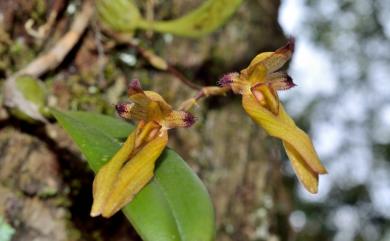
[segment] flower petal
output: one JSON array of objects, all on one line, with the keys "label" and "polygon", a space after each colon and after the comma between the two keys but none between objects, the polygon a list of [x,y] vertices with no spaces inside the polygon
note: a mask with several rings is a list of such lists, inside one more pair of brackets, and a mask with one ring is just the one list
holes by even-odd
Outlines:
[{"label": "flower petal", "polygon": [[146,96],[152,100],[153,101],[157,103],[159,107],[162,114],[163,115],[165,116],[166,115],[171,111],[172,111],[172,107],[164,100],[162,96],[157,93],[153,91],[145,91]]},{"label": "flower petal", "polygon": [[296,131],[291,134],[293,134],[291,138],[292,139],[296,138],[296,140],[290,144],[295,147],[300,154],[305,160],[309,167],[310,166],[312,170],[320,174],[326,174],[327,172],[326,168],[324,167],[319,159],[318,155],[315,150],[314,146],[309,136],[305,132],[295,125],[295,123],[292,119],[287,113],[282,105],[280,105],[279,116],[280,120],[281,119],[286,123],[291,125],[295,127]]},{"label": "flower petal", "polygon": [[129,136],[117,153],[113,156],[111,160],[104,165],[98,172],[93,182],[93,203],[92,208],[90,214],[93,217],[100,215],[108,197],[112,189],[112,186],[120,170],[123,165],[128,159],[132,152],[134,148],[136,134],[138,130],[134,130]]},{"label": "flower petal", "polygon": [[246,73],[244,69],[240,74],[235,72],[227,74],[224,75],[218,82],[218,83],[222,88],[218,89],[220,90],[214,89],[215,90],[211,89],[216,87],[209,87],[203,88],[203,92],[206,96],[215,94],[219,94],[226,93],[229,87],[234,93],[244,94],[245,93],[249,93],[250,91],[251,84],[249,81],[247,73]]},{"label": "flower petal", "polygon": [[294,48],[294,40],[290,40],[286,45],[278,49],[274,52],[269,52],[261,53],[254,58],[251,62],[248,68],[246,69],[248,74],[251,75],[255,69],[261,68],[261,66],[265,67],[267,73],[271,73],[278,70],[291,58]]},{"label": "flower petal", "polygon": [[283,140],[283,145],[286,151],[288,157],[297,176],[300,181],[309,192],[313,193],[317,193],[318,189],[318,174],[313,171],[307,164],[303,159],[301,155],[293,148],[293,146],[288,143],[284,141]]},{"label": "flower petal", "polygon": [[274,52],[263,52],[255,56],[255,58],[253,58],[247,69],[251,68],[258,65],[259,64],[263,61],[268,58],[274,54]]},{"label": "flower petal", "polygon": [[135,116],[133,115],[138,113],[134,111],[134,103],[120,103],[116,105],[115,104],[115,108],[118,114],[121,118],[128,119],[139,119],[143,116]]},{"label": "flower petal", "polygon": [[143,89],[142,89],[140,81],[137,79],[133,79],[130,83],[128,87],[128,96],[131,96],[138,93],[142,93],[143,91]]},{"label": "flower petal", "polygon": [[180,127],[184,127],[186,128],[190,127],[194,124],[196,120],[194,116],[189,112],[185,111],[172,111],[169,115],[165,117],[162,123],[163,126],[168,129]]},{"label": "flower petal", "polygon": [[312,143],[307,134],[297,127],[292,119],[288,115],[281,104],[279,106],[279,114],[275,115],[267,109],[259,104],[253,95],[243,95],[243,106],[246,111],[253,120],[264,128],[269,135],[282,139],[292,145],[302,157],[310,168],[315,172],[321,174],[327,173],[326,169],[321,163]]},{"label": "flower petal", "polygon": [[[148,122],[154,120],[158,120],[162,119],[166,115],[171,112],[172,109],[170,105],[166,103],[164,99],[158,94],[152,91],[143,91],[140,82],[137,80],[133,80],[130,84],[128,88],[128,94],[129,98],[133,103],[126,105],[118,105],[131,114],[126,115],[126,116],[138,121],[142,120]],[[126,109],[123,107],[128,107]]]},{"label": "flower petal", "polygon": [[239,73],[233,72],[231,73],[229,73],[224,75],[219,79],[218,84],[219,85],[222,87],[230,87],[230,86],[235,80],[239,75]]},{"label": "flower petal", "polygon": [[167,132],[163,131],[160,135],[143,146],[120,171],[116,180],[112,188],[109,196],[103,208],[102,213],[102,217],[110,217],[134,198],[135,195],[153,178],[155,163],[167,144],[168,138]]},{"label": "flower petal", "polygon": [[132,102],[133,105],[131,109],[131,115],[133,119],[138,120],[142,120],[148,122],[154,120],[158,120],[164,117],[163,116],[163,115],[159,105],[158,102],[152,100],[144,93],[146,92],[140,92],[129,96],[129,98],[133,103]]},{"label": "flower petal", "polygon": [[294,48],[294,41],[290,40],[286,45],[278,49],[271,55],[267,58],[262,61],[261,64],[265,66],[267,69],[267,73],[271,73],[279,69],[291,58]]},{"label": "flower petal", "polygon": [[272,73],[267,76],[266,79],[266,83],[273,89],[277,91],[282,90],[287,90],[297,85],[292,81],[292,79],[287,73],[280,71],[278,72]]}]

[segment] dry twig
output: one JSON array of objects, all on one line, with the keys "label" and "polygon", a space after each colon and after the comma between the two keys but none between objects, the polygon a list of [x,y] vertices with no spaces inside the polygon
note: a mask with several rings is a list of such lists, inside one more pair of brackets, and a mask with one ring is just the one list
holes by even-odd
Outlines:
[{"label": "dry twig", "polygon": [[179,109],[182,110],[186,111],[190,110],[193,106],[197,104],[198,101],[202,98],[212,96],[227,95],[225,94],[231,90],[230,87],[229,87],[207,86],[205,87],[204,87],[199,91],[197,92],[195,96],[185,101],[180,105]]},{"label": "dry twig", "polygon": [[48,18],[45,24],[41,26],[40,26],[36,29],[33,28],[34,23],[34,19],[29,19],[25,24],[25,29],[28,34],[42,41],[46,40],[46,39],[51,31],[55,24],[56,20],[61,12],[65,7],[67,2],[66,0],[55,0],[50,11]]},{"label": "dry twig", "polygon": [[120,43],[126,44],[133,48],[156,69],[167,72],[174,76],[182,82],[191,88],[197,90],[201,90],[202,86],[196,84],[190,80],[182,73],[176,68],[168,63],[161,57],[157,55],[151,50],[141,47],[138,43],[132,36],[115,33],[109,31],[105,31],[113,38]]}]

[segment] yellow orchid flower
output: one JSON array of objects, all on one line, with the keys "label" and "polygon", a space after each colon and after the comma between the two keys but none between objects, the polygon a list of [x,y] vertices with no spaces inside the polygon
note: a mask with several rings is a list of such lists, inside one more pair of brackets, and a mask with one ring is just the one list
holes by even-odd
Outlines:
[{"label": "yellow orchid flower", "polygon": [[278,90],[287,90],[295,85],[289,75],[283,71],[278,71],[291,57],[294,47],[294,41],[290,40],[286,45],[273,52],[260,53],[253,59],[248,67],[239,73],[231,73],[222,77],[219,82],[223,87],[230,87],[234,92],[243,95],[242,104],[245,110],[252,119],[258,124],[262,126],[269,135],[281,139],[284,147],[294,170],[300,181],[309,192],[313,193],[317,193],[318,189],[318,180],[319,174],[326,174],[327,172],[324,166],[322,165],[311,141],[307,134],[295,125],[295,123],[285,111],[282,105],[279,101],[277,93]]},{"label": "yellow orchid flower", "polygon": [[159,94],[151,91],[143,91],[138,80],[133,80],[129,86],[128,93],[131,103],[123,103],[116,105],[117,112],[122,118],[138,121],[136,129],[130,134],[117,153],[98,172],[93,183],[93,203],[90,215],[94,217],[100,215],[104,217],[110,217],[133,199],[133,197],[153,178],[155,163],[167,144],[168,140],[167,130],[172,128],[181,127],[189,127],[194,123],[195,119],[189,112],[172,110],[172,109]]}]

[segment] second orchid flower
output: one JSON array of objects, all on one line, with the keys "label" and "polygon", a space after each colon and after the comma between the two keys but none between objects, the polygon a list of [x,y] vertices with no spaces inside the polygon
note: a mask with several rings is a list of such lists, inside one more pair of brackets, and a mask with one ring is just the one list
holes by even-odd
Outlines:
[{"label": "second orchid flower", "polygon": [[195,121],[193,115],[185,111],[177,111],[172,109],[159,94],[151,91],[143,91],[138,80],[133,80],[128,89],[128,95],[131,103],[124,103],[116,105],[117,112],[122,118],[138,121],[137,127],[129,136],[117,153],[98,172],[93,183],[93,203],[91,211],[91,216],[97,216],[110,217],[133,199],[136,194],[151,180],[154,174],[154,169],[156,161],[166,146],[168,141],[168,129],[179,127],[190,127]]},{"label": "second orchid flower", "polygon": [[298,178],[307,190],[312,193],[317,193],[318,189],[318,180],[319,174],[326,174],[327,172],[325,168],[321,163],[312,143],[308,135],[294,124],[296,123],[292,119],[286,112],[278,97],[277,91],[282,90],[286,90],[295,86],[290,76],[286,72],[278,71],[291,57],[294,47],[294,41],[290,40],[284,47],[278,49],[274,52],[269,52],[261,53],[254,58],[248,67],[238,73],[231,73],[222,77],[219,83],[224,87],[230,87],[234,92],[242,95],[242,104],[248,115],[270,135],[281,139],[284,147],[294,170]]}]

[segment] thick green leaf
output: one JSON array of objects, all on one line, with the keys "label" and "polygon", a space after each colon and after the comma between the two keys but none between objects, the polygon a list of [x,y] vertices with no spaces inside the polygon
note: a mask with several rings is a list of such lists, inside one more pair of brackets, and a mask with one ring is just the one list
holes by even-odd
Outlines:
[{"label": "thick green leaf", "polygon": [[[214,240],[215,230],[214,211],[207,191],[199,179],[186,164],[182,158],[172,150],[166,149],[159,159],[153,180],[136,196],[132,202],[123,209],[125,214],[142,238],[146,241],[209,241]],[[131,125],[117,119],[97,114],[82,112],[61,112],[53,110],[53,114],[78,145],[88,161],[92,169],[96,171],[119,149],[120,143],[117,138],[124,139],[132,129]]]},{"label": "thick green leaf", "polygon": [[116,31],[132,33],[137,26],[141,18],[139,10],[132,0],[97,0],[96,5],[97,11],[99,15],[99,18],[103,24],[112,29]]},{"label": "thick green leaf", "polygon": [[138,28],[166,33],[171,33],[179,36],[192,37],[199,37],[215,31],[219,27],[230,17],[241,4],[242,0],[206,0],[198,7],[179,18],[165,21],[149,21],[141,17],[137,7],[133,0],[98,0],[96,3],[100,19],[106,26],[116,31],[131,33]]},{"label": "thick green leaf", "polygon": [[152,29],[156,31],[170,33],[180,36],[191,37],[199,37],[215,31],[219,27],[230,17],[241,4],[242,0],[207,0],[200,6],[192,11],[181,17],[176,19],[165,21],[158,21],[148,22],[140,20],[139,22],[140,28],[148,29]]},{"label": "thick green leaf", "polygon": [[[46,97],[46,91],[45,87],[42,82],[30,76],[20,76],[15,79],[16,88],[24,98],[31,106],[28,108],[37,108],[37,110],[40,114],[47,115],[47,108],[45,107]],[[36,119],[31,117],[29,113],[28,113],[22,108],[15,106],[10,109],[12,115],[13,115],[19,119],[21,119],[31,123],[35,123]]]},{"label": "thick green leaf", "polygon": [[102,132],[111,137],[117,139],[126,139],[129,133],[135,128],[130,124],[124,121],[119,120],[115,118],[97,113],[89,112],[74,111],[72,112],[68,112],[68,117],[76,119],[80,122],[84,123],[90,127],[88,128],[94,128],[98,129]]},{"label": "thick green leaf", "polygon": [[[96,171],[115,154],[120,146],[120,141],[115,138],[112,132],[108,131],[105,123],[111,123],[114,127],[116,122],[114,118],[91,113],[73,112],[61,112],[52,110],[52,113],[73,139],[79,147],[81,151],[85,156],[91,168]],[[123,128],[123,124],[124,123],[118,123],[117,130],[123,129],[123,133],[130,132],[131,128]]]}]

